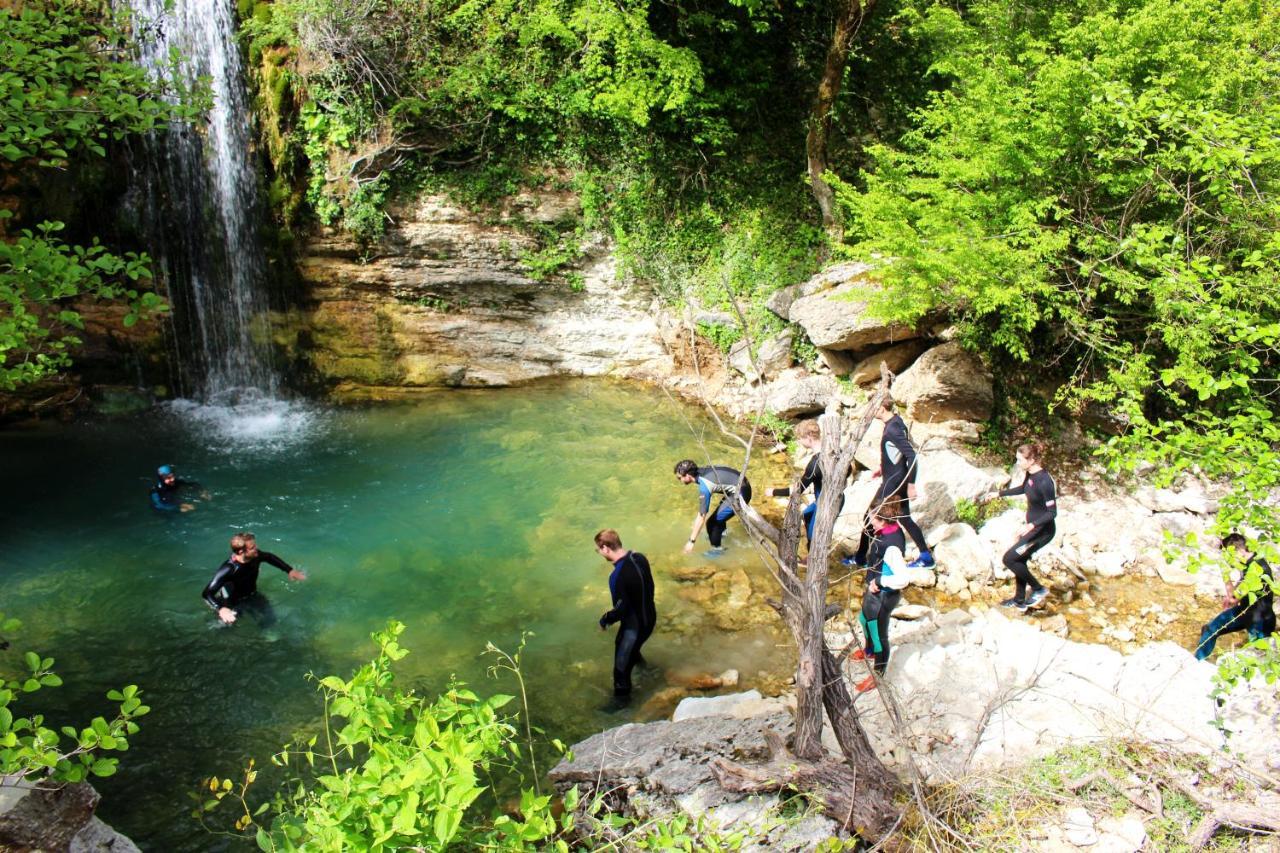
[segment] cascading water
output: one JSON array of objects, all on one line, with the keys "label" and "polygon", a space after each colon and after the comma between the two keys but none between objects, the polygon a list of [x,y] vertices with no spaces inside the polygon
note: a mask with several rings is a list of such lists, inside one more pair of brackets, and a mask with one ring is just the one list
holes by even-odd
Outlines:
[{"label": "cascading water", "polygon": [[251,154],[249,101],[238,44],[234,0],[124,0],[130,4],[142,63],[158,74],[171,73],[171,55],[177,54],[184,85],[205,78],[211,88],[212,104],[205,127],[197,129],[179,125],[147,139],[135,168],[133,204],[156,266],[166,282],[172,309],[180,392],[211,402],[232,402],[249,397],[273,399],[279,382],[270,361],[266,264],[258,229],[263,209]]}]

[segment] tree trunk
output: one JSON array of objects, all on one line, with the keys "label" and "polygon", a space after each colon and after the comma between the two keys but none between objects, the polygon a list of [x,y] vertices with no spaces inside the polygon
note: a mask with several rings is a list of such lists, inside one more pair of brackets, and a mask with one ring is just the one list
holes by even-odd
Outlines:
[{"label": "tree trunk", "polygon": [[874,6],[876,0],[838,0],[839,5],[832,36],[810,116],[806,144],[807,163],[812,192],[821,212],[823,227],[833,245],[843,240],[843,230],[835,209],[834,192],[823,176],[828,166],[828,150],[833,110],[840,91],[851,45],[861,25]]}]

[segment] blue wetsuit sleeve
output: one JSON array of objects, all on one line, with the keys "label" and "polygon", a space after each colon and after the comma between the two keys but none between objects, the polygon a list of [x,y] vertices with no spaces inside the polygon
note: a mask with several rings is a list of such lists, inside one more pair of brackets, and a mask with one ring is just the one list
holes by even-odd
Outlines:
[{"label": "blue wetsuit sleeve", "polygon": [[259,556],[262,561],[278,568],[282,571],[286,573],[293,571],[293,567],[276,555],[270,552],[260,551]]},{"label": "blue wetsuit sleeve", "polygon": [[223,563],[203,590],[202,596],[208,605],[216,612],[222,605],[217,598],[217,594],[226,584],[234,568],[226,563]]},{"label": "blue wetsuit sleeve", "polygon": [[699,501],[699,515],[706,515],[709,511],[712,494],[709,488],[699,479],[698,486],[700,494]]},{"label": "blue wetsuit sleeve", "polygon": [[180,505],[167,503],[163,501],[158,491],[153,488],[150,493],[150,500],[154,509],[167,512],[174,512],[180,509]]}]

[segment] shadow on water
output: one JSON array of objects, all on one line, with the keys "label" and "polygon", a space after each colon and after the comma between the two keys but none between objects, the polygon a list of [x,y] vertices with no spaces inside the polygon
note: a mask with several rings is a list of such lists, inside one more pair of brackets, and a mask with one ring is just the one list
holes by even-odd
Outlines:
[{"label": "shadow on water", "polygon": [[[189,818],[187,793],[209,774],[233,775],[251,755],[261,764],[297,730],[313,728],[321,706],[307,672],[347,674],[373,654],[369,634],[393,617],[406,623],[402,682],[434,694],[456,676],[482,693],[515,692],[510,681],[490,681],[481,652],[489,641],[511,652],[529,630],[525,664],[534,724],[567,742],[637,716],[645,702],[670,702],[668,675],[739,669],[743,688],[776,681],[788,665],[786,645],[760,599],[771,583],[741,536],[707,581],[676,580],[672,572],[706,561],[681,554],[697,491],[676,483],[670,469],[679,457],[705,458],[685,419],[690,420],[716,462],[737,464],[742,454],[693,408],[682,411],[659,392],[582,380],[509,390],[435,395],[413,404],[340,410],[260,400],[225,406],[170,405],[134,419],[35,427],[0,433],[6,548],[0,551],[0,609],[26,623],[8,656],[32,648],[54,657],[66,686],[37,693],[30,704],[59,725],[110,712],[106,690],[137,682],[152,708],[116,776],[102,781],[102,816],[151,850],[206,850],[218,845]],[[611,717],[596,710],[609,695],[612,636],[595,625],[606,606],[608,565],[593,551],[591,536],[605,525],[619,528],[625,544],[648,553],[657,577],[660,627],[644,652],[654,666],[638,675],[636,710]],[[254,529],[262,546],[309,572],[299,584],[264,565],[260,584],[279,617],[269,628],[243,617],[233,628],[220,628],[199,596],[225,553],[231,532]],[[156,466],[168,462],[211,492],[190,514],[152,511],[146,498]],[[790,475],[761,460],[757,481]]]}]

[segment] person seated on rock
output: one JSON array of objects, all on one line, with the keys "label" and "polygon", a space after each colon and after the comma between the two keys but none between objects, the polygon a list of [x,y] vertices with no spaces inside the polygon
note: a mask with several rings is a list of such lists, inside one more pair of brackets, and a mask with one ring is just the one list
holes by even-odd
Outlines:
[{"label": "person seated on rock", "polygon": [[[1221,541],[1223,552],[1232,552],[1242,569],[1233,570],[1225,580],[1226,592],[1223,602],[1225,609],[1202,629],[1201,637],[1194,653],[1197,660],[1204,660],[1213,652],[1218,638],[1223,634],[1246,630],[1250,640],[1264,639],[1276,631],[1276,619],[1274,611],[1274,576],[1268,563],[1249,551],[1245,536],[1237,532],[1230,534]],[[1262,587],[1258,592],[1249,594],[1243,600],[1238,594],[1237,589],[1249,567],[1256,564],[1260,570]]]},{"label": "person seated on rock", "polygon": [[221,621],[228,625],[235,622],[239,612],[234,607],[251,608],[262,627],[268,627],[274,620],[274,614],[268,600],[257,592],[257,582],[261,563],[265,562],[287,573],[289,579],[299,581],[307,579],[305,573],[292,567],[282,559],[271,553],[258,550],[254,533],[242,532],[231,536],[230,543],[231,555],[219,567],[201,595]]},{"label": "person seated on rock", "polygon": [[867,554],[867,547],[874,534],[869,516],[891,498],[900,508],[900,516],[896,520],[909,534],[919,550],[919,556],[910,563],[910,567],[933,567],[934,560],[928,548],[923,531],[911,516],[910,500],[917,498],[916,481],[918,458],[901,415],[895,414],[895,402],[886,396],[875,416],[883,425],[880,447],[880,466],[872,474],[873,478],[881,478],[881,484],[868,509],[858,547],[852,561],[857,566],[872,566]]},{"label": "person seated on rock", "polygon": [[[753,490],[748,480],[735,469],[718,465],[699,467],[692,459],[683,459],[675,465],[675,474],[681,483],[687,485],[696,483],[699,491],[698,513],[695,517],[684,553],[690,553],[696,543],[699,532],[705,524],[708,539],[712,547],[707,556],[717,556],[723,552],[722,540],[729,519],[735,515],[733,500],[735,495],[740,496],[744,503],[750,503]],[[722,497],[714,512],[710,512],[711,497],[718,494]]]},{"label": "person seated on rock", "polygon": [[[801,445],[812,453],[806,465],[798,487],[800,493],[813,487],[815,500],[807,505],[802,513],[807,539],[811,545],[817,508],[817,498],[821,495],[823,487],[823,475],[818,452],[821,442],[821,432],[817,419],[806,419],[796,424],[794,431],[795,438]],[[771,497],[789,497],[791,493],[790,487],[767,488],[764,494]],[[838,516],[844,505],[843,481],[840,485],[841,491],[837,511]]]},{"label": "person seated on rock", "polygon": [[998,497],[1027,495],[1026,523],[1019,531],[1019,537],[1003,556],[1003,564],[1016,578],[1016,589],[1013,597],[1000,602],[1001,606],[1025,610],[1039,606],[1048,595],[1048,590],[1029,572],[1028,563],[1031,557],[1050,542],[1056,534],[1056,485],[1051,475],[1042,467],[1045,449],[1043,443],[1021,444],[1016,451],[1016,467],[1025,474],[1019,486],[984,495],[983,502]]},{"label": "person seated on rock", "polygon": [[874,689],[878,686],[877,677],[885,674],[890,654],[889,631],[891,615],[901,598],[901,590],[907,586],[911,578],[902,550],[905,540],[897,520],[901,515],[895,499],[889,498],[873,511],[869,520],[874,532],[868,551],[869,564],[859,620],[864,635],[864,648],[854,652],[850,658],[855,661],[874,661],[874,671],[855,686],[860,694]]},{"label": "person seated on rock", "polygon": [[[195,508],[194,503],[182,501],[180,496],[183,489],[202,489],[201,485],[194,480],[178,479],[172,465],[161,465],[157,470],[157,479],[150,491],[150,500],[154,509],[167,512],[188,512]],[[209,496],[207,492],[202,491],[200,496],[206,500]]]},{"label": "person seated on rock", "polygon": [[596,551],[614,567],[609,577],[611,608],[600,617],[599,624],[602,631],[612,624],[621,623],[615,638],[613,673],[613,702],[604,710],[611,711],[619,709],[629,701],[632,689],[631,672],[636,665],[645,663],[640,650],[656,626],[656,610],[654,602],[654,584],[649,563],[642,553],[624,550],[617,530],[603,528],[594,537]]}]

